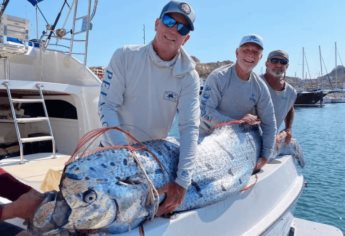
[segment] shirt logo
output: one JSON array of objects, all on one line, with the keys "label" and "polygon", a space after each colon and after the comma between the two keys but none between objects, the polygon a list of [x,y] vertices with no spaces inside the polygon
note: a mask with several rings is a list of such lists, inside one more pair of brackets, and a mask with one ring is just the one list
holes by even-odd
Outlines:
[{"label": "shirt logo", "polygon": [[178,96],[179,95],[175,92],[171,91],[165,91],[163,96],[164,100],[167,100],[173,102],[177,102]]},{"label": "shirt logo", "polygon": [[251,94],[251,97],[248,99],[251,101],[255,104],[256,104],[256,99],[255,94]]}]

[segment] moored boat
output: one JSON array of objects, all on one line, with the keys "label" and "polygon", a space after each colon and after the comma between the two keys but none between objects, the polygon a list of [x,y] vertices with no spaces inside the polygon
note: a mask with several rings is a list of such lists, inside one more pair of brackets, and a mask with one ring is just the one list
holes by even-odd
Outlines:
[{"label": "moored boat", "polygon": [[324,105],[323,99],[328,93],[322,90],[316,90],[314,91],[302,91],[297,93],[297,97],[294,105],[297,106],[305,106],[316,107],[320,107]]}]

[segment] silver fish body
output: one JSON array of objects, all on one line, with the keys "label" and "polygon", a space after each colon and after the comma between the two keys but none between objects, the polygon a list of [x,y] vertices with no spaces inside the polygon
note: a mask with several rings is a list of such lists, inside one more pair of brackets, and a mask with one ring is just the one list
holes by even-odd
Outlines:
[{"label": "silver fish body", "polygon": [[[109,234],[125,232],[133,228],[153,216],[161,199],[152,197],[152,189],[158,189],[169,182],[174,181],[178,163],[179,151],[179,144],[175,139],[150,141],[145,143],[148,149],[157,156],[164,170],[148,151],[139,149],[133,152],[127,149],[115,149],[103,150],[78,159],[66,166],[61,179],[60,190],[55,200],[46,202],[39,207],[43,209],[47,203],[56,206],[51,208],[49,222],[42,223],[42,217],[47,217],[45,211],[39,209],[35,215],[33,223],[33,232],[52,232],[50,233],[76,232],[86,230],[92,230],[96,232]],[[193,173],[192,183],[188,189],[183,202],[176,211],[184,211],[202,207],[219,201],[232,194],[238,193],[247,183],[251,175],[261,148],[261,137],[257,126],[233,125],[217,129],[210,135],[206,137],[199,143]],[[60,215],[64,212],[65,219],[59,219],[60,224],[54,220],[54,215]]]}]

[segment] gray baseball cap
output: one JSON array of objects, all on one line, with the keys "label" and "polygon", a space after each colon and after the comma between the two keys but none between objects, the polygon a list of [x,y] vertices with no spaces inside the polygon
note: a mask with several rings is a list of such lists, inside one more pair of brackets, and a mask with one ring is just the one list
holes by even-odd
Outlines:
[{"label": "gray baseball cap", "polygon": [[160,15],[160,18],[162,18],[165,14],[170,13],[178,13],[183,15],[187,21],[192,31],[194,30],[194,24],[193,24],[195,20],[195,12],[191,6],[188,3],[184,2],[174,1],[170,1],[164,6]]},{"label": "gray baseball cap", "polygon": [[249,43],[253,43],[257,45],[262,49],[264,48],[263,45],[263,41],[262,37],[256,34],[250,34],[252,35],[247,35],[242,38],[240,42],[239,47],[243,46],[245,44]]},{"label": "gray baseball cap", "polygon": [[284,58],[288,60],[289,60],[289,56],[287,52],[283,50],[275,50],[271,52],[270,52],[267,58],[267,60],[268,60],[275,57],[279,57]]}]

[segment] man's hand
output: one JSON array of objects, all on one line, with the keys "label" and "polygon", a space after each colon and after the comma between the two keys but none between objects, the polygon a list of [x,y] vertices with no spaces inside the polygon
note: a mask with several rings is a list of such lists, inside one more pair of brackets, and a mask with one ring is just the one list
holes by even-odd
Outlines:
[{"label": "man's hand", "polygon": [[26,231],[22,231],[20,232],[15,236],[32,236],[32,234]]},{"label": "man's hand", "polygon": [[277,144],[281,143],[284,138],[285,140],[285,144],[289,144],[291,142],[292,134],[291,130],[290,129],[286,129],[280,132],[280,133],[276,135],[276,144]]},{"label": "man's hand", "polygon": [[251,125],[256,125],[261,123],[260,119],[257,119],[259,118],[255,115],[250,114],[246,114],[245,116],[240,119],[244,123]]},{"label": "man's hand", "polygon": [[291,129],[286,129],[284,130],[286,134],[285,143],[285,144],[289,144],[290,143],[292,138],[292,134]]},{"label": "man's hand", "polygon": [[42,194],[37,191],[33,189],[22,195],[16,200],[11,203],[7,204],[3,206],[3,211],[2,220],[9,219],[16,217],[19,217],[23,219],[27,219],[32,217],[35,212],[37,208],[41,203],[43,199],[43,194]]},{"label": "man's hand", "polygon": [[287,136],[285,131],[281,131],[283,132],[280,132],[277,134],[275,139],[276,143],[277,146],[281,144],[282,140],[286,139],[286,135]]},{"label": "man's hand", "polygon": [[182,202],[184,198],[185,192],[186,194],[186,189],[185,189],[176,183],[175,182],[171,182],[162,187],[163,188],[158,189],[158,193],[161,194],[166,194],[166,198],[163,203],[163,204],[159,206],[156,216],[162,216],[162,215],[170,213],[176,209]]},{"label": "man's hand", "polygon": [[268,161],[265,157],[260,157],[257,161],[256,165],[254,169],[253,174],[258,173],[261,169]]}]

